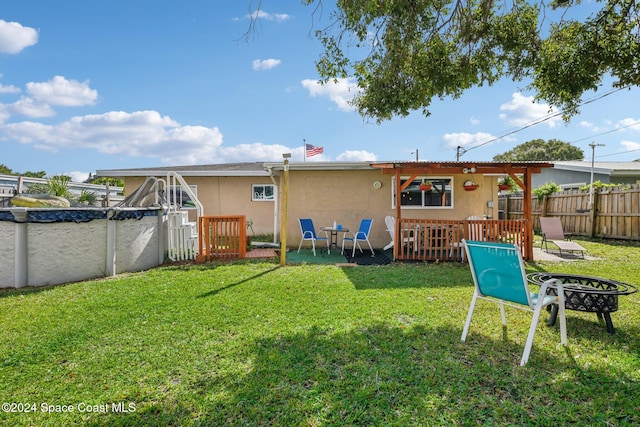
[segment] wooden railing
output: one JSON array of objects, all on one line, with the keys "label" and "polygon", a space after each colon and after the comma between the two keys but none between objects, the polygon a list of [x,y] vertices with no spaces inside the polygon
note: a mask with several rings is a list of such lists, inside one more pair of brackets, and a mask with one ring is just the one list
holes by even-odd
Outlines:
[{"label": "wooden railing", "polygon": [[202,262],[215,260],[242,259],[246,257],[246,216],[203,216],[199,218],[199,254],[197,258],[197,262]]},{"label": "wooden railing", "polygon": [[399,228],[401,245],[397,245],[394,253],[396,260],[415,261],[461,261],[463,257],[462,239],[511,243],[518,244],[524,257],[527,235],[526,231],[527,222],[523,220],[449,220],[407,219],[403,218],[397,222]]}]

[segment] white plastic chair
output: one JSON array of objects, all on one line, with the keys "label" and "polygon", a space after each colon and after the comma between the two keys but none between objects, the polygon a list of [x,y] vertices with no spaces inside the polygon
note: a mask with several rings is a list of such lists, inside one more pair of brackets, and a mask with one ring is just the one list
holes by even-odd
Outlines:
[{"label": "white plastic chair", "polygon": [[[506,327],[505,305],[533,312],[533,315],[520,365],[524,366],[527,362],[530,354],[539,318],[543,307],[556,303],[558,304],[560,323],[561,343],[567,346],[564,292],[562,282],[557,279],[551,279],[546,281],[541,285],[539,294],[530,293],[521,254],[517,245],[499,243],[463,240],[474,282],[475,289],[462,334],[461,340],[465,342],[470,326],[477,299],[485,299],[500,305],[502,324]],[[547,289],[550,284],[556,285],[558,297],[554,295],[547,295]]]},{"label": "white plastic chair", "polygon": [[[385,250],[389,249],[394,246],[395,242],[395,226],[396,222],[394,216],[385,216],[385,222],[386,226],[392,240],[382,249]],[[415,238],[411,237],[406,237],[402,239],[404,244],[413,243]]]}]

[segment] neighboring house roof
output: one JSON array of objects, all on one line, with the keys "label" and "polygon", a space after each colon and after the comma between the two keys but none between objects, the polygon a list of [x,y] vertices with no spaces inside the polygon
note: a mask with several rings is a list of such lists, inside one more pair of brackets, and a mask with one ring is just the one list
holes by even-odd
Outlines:
[{"label": "neighboring house roof", "polygon": [[[640,162],[594,162],[594,166],[593,169],[595,173],[611,176],[636,176],[640,175]],[[555,161],[554,164],[554,169],[591,173],[591,161]]]}]

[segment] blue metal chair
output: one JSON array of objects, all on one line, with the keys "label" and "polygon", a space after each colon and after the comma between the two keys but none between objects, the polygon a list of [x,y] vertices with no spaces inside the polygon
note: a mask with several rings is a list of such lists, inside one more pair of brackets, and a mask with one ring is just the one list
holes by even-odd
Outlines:
[{"label": "blue metal chair", "polygon": [[[517,245],[477,241],[470,241],[462,240],[465,249],[474,281],[475,289],[461,338],[463,342],[466,340],[476,303],[479,298],[500,304],[502,323],[506,328],[505,305],[533,312],[533,316],[520,365],[524,366],[527,362],[530,354],[537,325],[543,307],[553,304],[558,304],[560,321],[561,343],[567,346],[564,292],[562,282],[556,279],[551,279],[544,282],[540,288],[540,294],[530,293],[520,250]],[[547,287],[552,283],[558,288],[558,298],[554,295],[547,295]]]},{"label": "blue metal chair", "polygon": [[375,253],[369,240],[369,235],[372,227],[373,219],[362,219],[360,225],[359,230],[353,234],[353,237],[343,237],[342,245],[342,249],[341,253],[344,254],[345,241],[351,241],[353,244],[352,257],[355,256],[356,246],[363,252],[362,248],[360,246],[359,242],[366,242],[369,246],[373,257]]},{"label": "blue metal chair", "polygon": [[311,241],[312,247],[313,255],[316,256],[316,250],[315,245],[316,241],[327,240],[327,250],[330,254],[330,250],[328,234],[325,231],[325,237],[321,237],[316,234],[315,228],[312,219],[308,218],[299,218],[299,223],[301,231],[302,237],[299,245],[298,252],[299,254],[303,241]]}]

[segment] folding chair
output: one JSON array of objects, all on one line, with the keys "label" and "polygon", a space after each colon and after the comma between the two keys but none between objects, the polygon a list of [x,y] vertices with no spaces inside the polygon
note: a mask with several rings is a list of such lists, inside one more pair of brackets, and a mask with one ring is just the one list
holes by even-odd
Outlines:
[{"label": "folding chair", "polygon": [[299,254],[303,241],[311,241],[312,247],[313,255],[316,256],[316,250],[315,245],[316,241],[327,240],[327,250],[330,254],[330,244],[329,240],[328,235],[325,230],[325,237],[319,237],[316,233],[314,225],[312,219],[308,218],[299,218],[299,223],[301,231],[302,237],[299,245],[298,252]]},{"label": "folding chair", "polygon": [[343,237],[342,246],[342,254],[344,254],[344,249],[345,241],[351,241],[353,244],[352,257],[355,257],[356,245],[362,253],[363,251],[360,246],[359,242],[365,242],[368,244],[373,257],[375,254],[371,244],[369,240],[369,235],[372,227],[373,219],[362,219],[360,225],[359,230],[353,234],[353,237]]},{"label": "folding chair", "polygon": [[[527,362],[530,354],[539,318],[543,307],[557,303],[560,320],[561,343],[567,346],[564,292],[562,282],[556,278],[545,281],[541,286],[539,295],[530,292],[524,268],[524,264],[518,246],[510,244],[463,240],[474,282],[475,289],[464,327],[461,339],[465,342],[469,329],[476,303],[479,298],[498,303],[501,311],[502,325],[506,327],[505,305],[532,312],[534,312],[521,361],[520,366],[524,366]],[[556,285],[558,296],[547,294],[547,289],[550,284]]]}]

